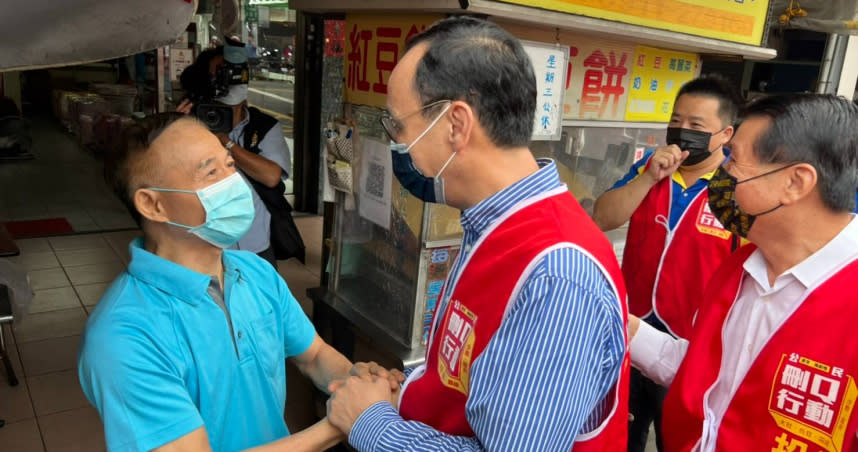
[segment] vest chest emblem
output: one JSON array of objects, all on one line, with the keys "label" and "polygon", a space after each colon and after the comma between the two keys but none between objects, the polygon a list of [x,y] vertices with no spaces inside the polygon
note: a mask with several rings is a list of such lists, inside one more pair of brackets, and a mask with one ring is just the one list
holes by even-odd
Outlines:
[{"label": "vest chest emblem", "polygon": [[472,361],[475,338],[474,328],[478,317],[457,300],[451,302],[446,312],[444,322],[441,326],[438,351],[438,370],[442,383],[449,388],[457,390],[467,395],[469,387],[469,375]]},{"label": "vest chest emblem", "polygon": [[822,450],[832,452],[841,452],[848,426],[858,393],[858,389],[852,376],[845,374],[843,369],[818,362],[795,353],[783,354],[773,379],[771,393],[768,403],[768,410],[783,433],[775,437],[772,451],[811,451]]},{"label": "vest chest emblem", "polygon": [[698,231],[704,234],[710,235],[724,239],[730,238],[730,232],[726,230],[714,215],[711,210],[708,202],[703,202],[702,205],[697,214],[696,224],[695,224]]}]

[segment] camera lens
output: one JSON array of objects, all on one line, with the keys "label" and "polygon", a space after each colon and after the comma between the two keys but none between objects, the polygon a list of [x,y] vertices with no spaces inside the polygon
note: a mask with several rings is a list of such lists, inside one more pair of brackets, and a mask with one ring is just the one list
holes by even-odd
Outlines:
[{"label": "camera lens", "polygon": [[205,116],[203,119],[204,123],[211,129],[215,130],[220,129],[223,122],[223,115],[219,114],[219,112],[215,110],[209,110],[205,112]]},{"label": "camera lens", "polygon": [[197,107],[196,116],[202,122],[214,133],[228,133],[232,128],[232,107],[208,104],[204,104]]}]

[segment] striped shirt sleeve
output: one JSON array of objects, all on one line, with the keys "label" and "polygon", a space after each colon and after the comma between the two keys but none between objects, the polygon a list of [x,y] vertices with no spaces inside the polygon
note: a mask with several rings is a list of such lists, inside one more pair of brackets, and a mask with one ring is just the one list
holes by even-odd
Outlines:
[{"label": "striped shirt sleeve", "polygon": [[592,261],[576,250],[561,249],[548,254],[530,276],[506,318],[472,368],[470,396],[466,406],[466,415],[477,438],[457,437],[443,434],[422,423],[403,420],[387,402],[374,405],[356,421],[350,435],[349,442],[362,452],[459,450],[466,451],[569,451],[579,433],[588,432],[599,424],[603,413],[610,409],[601,403],[616,381],[625,350],[621,309],[606,278]]}]

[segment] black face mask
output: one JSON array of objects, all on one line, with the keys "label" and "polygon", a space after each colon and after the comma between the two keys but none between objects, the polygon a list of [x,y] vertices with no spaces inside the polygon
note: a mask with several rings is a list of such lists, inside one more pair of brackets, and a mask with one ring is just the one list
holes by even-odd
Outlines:
[{"label": "black face mask", "polygon": [[708,186],[708,203],[713,214],[723,226],[727,230],[742,237],[747,238],[750,229],[757,217],[770,213],[782,207],[780,203],[771,209],[755,214],[750,214],[742,211],[735,200],[735,191],[737,185],[778,172],[795,164],[791,164],[741,181],[728,173],[724,168],[719,166],[710,180]]},{"label": "black face mask", "polygon": [[668,127],[666,137],[666,143],[669,145],[677,145],[683,151],[689,151],[688,157],[682,162],[682,166],[689,166],[697,164],[703,161],[711,155],[711,151],[709,145],[712,135],[711,133],[690,129],[675,127]]}]

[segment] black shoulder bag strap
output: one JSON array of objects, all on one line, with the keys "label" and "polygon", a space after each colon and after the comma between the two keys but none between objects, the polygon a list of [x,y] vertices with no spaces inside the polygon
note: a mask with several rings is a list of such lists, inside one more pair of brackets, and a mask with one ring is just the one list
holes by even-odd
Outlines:
[{"label": "black shoulder bag strap", "polygon": [[[271,234],[270,241],[276,258],[282,260],[294,257],[304,264],[305,261],[305,246],[291,214],[293,209],[284,196],[285,186],[282,180],[273,188],[267,186],[249,177],[248,180],[263,202],[271,215]],[[249,107],[249,121],[243,132],[242,147],[256,154],[260,154],[259,144],[267,133],[278,124],[277,120],[253,107]]]}]

